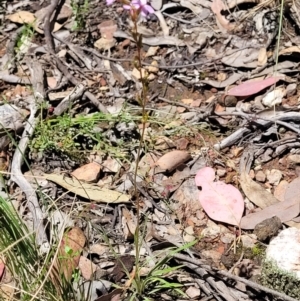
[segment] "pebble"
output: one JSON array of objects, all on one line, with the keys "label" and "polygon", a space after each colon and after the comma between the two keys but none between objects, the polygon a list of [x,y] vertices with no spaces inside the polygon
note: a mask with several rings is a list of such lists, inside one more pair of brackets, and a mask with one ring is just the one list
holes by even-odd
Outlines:
[{"label": "pebble", "polygon": [[90,162],[92,163],[89,163],[80,167],[72,172],[72,176],[73,176],[78,180],[82,180],[88,182],[96,182],[98,179],[101,168],[101,167],[98,163],[94,162]]},{"label": "pebble", "polygon": [[257,237],[257,239],[263,242],[264,241],[271,238],[276,235],[281,227],[282,226],[281,221],[277,216],[272,216],[274,217],[265,220],[259,223],[255,226],[253,234],[254,233]]},{"label": "pebble", "polygon": [[282,174],[280,170],[276,169],[272,169],[271,171],[267,172],[267,178],[270,184],[274,185],[278,185],[282,177]]},{"label": "pebble", "polygon": [[266,253],[266,259],[275,262],[280,269],[290,272],[294,273],[300,280],[300,230],[292,227],[282,230],[279,235],[272,240],[267,248]]},{"label": "pebble", "polygon": [[300,155],[298,154],[292,154],[294,155],[289,155],[288,158],[288,160],[292,162],[297,164],[300,163]]},{"label": "pebble", "polygon": [[261,170],[257,172],[255,177],[257,181],[264,183],[266,180],[266,176],[263,171],[261,171]]},{"label": "pebble", "polygon": [[226,174],[227,173],[225,169],[217,169],[217,175],[220,177],[224,177]]},{"label": "pebble", "polygon": [[185,292],[188,297],[192,299],[196,298],[200,296],[201,292],[199,288],[193,287],[192,286],[188,288]]},{"label": "pebble", "polygon": [[297,84],[295,83],[291,83],[293,84],[289,84],[286,88],[286,96],[288,97],[294,95],[297,89]]},{"label": "pebble", "polygon": [[283,180],[275,187],[274,192],[274,196],[280,201],[284,201],[284,198],[286,190],[289,184],[286,180]]}]

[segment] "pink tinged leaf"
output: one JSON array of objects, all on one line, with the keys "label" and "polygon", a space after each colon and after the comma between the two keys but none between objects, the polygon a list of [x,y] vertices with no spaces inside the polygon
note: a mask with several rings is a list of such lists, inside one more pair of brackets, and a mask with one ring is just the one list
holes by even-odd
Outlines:
[{"label": "pink tinged leaf", "polygon": [[114,0],[106,0],[106,5],[108,5],[108,6],[114,3],[116,1]]},{"label": "pink tinged leaf", "polygon": [[5,264],[2,262],[0,262],[0,281],[2,279],[5,269]]},{"label": "pink tinged leaf", "polygon": [[215,178],[215,172],[212,168],[208,167],[204,167],[198,171],[196,175],[195,180],[197,186],[204,186],[202,185],[206,182],[213,182]]},{"label": "pink tinged leaf", "polygon": [[213,182],[215,174],[213,169],[209,167],[205,167],[198,172],[195,179],[197,185],[203,189],[199,192],[199,199],[202,206],[204,210],[210,218],[222,222],[238,226],[240,222],[244,209],[244,203],[243,198],[241,194],[238,189],[231,185],[219,181]]},{"label": "pink tinged leaf", "polygon": [[271,77],[266,79],[257,81],[247,81],[229,90],[226,94],[226,95],[244,97],[253,95],[270,86],[274,84],[282,78],[279,77]]}]

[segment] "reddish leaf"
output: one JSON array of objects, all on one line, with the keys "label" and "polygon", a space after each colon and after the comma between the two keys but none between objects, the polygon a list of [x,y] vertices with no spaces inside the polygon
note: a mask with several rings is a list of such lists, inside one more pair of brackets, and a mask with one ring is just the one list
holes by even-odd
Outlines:
[{"label": "reddish leaf", "polygon": [[244,203],[243,198],[240,192],[234,186],[218,181],[214,182],[215,176],[215,171],[209,167],[205,167],[198,171],[195,180],[197,186],[201,186],[201,190],[199,193],[199,199],[202,206],[208,216],[215,220],[238,226],[240,222],[244,209]]},{"label": "reddish leaf", "polygon": [[58,258],[55,264],[55,268],[59,273],[59,275],[64,274],[65,280],[71,280],[74,269],[78,267],[79,262],[81,253],[85,244],[86,240],[85,236],[82,230],[78,227],[74,227],[74,228],[64,234],[63,238],[60,244],[59,249]]},{"label": "reddish leaf", "polygon": [[278,77],[271,77],[266,79],[257,81],[247,81],[231,89],[226,93],[227,95],[243,97],[249,96],[253,95],[270,86],[274,84],[282,78]]},{"label": "reddish leaf", "polygon": [[1,280],[5,270],[5,265],[0,259],[0,280]]}]

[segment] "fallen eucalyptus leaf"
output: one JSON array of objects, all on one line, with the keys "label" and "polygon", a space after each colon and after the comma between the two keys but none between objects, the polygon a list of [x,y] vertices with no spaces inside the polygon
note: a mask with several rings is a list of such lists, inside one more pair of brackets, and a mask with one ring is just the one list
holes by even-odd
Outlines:
[{"label": "fallen eucalyptus leaf", "polygon": [[266,190],[259,184],[252,180],[250,176],[246,173],[244,171],[241,175],[240,180],[240,184],[241,186],[243,191],[249,200],[257,206],[261,208],[265,208],[271,205],[275,204],[279,202],[271,193]]},{"label": "fallen eucalyptus leaf", "polygon": [[255,80],[243,82],[243,83],[229,90],[226,94],[229,95],[241,97],[245,97],[248,96],[253,95],[270,86],[274,84],[279,80],[282,79],[279,77],[271,77],[266,79],[260,80]]},{"label": "fallen eucalyptus leaf", "polygon": [[[299,195],[300,189],[300,178],[298,177],[291,182],[288,186],[286,190],[283,202],[279,202],[274,196],[272,200],[278,202],[267,207],[260,207],[265,209],[258,212],[250,214],[242,218],[241,223],[241,229],[253,229],[259,223],[266,219],[276,216],[284,223],[290,221],[299,214],[300,210],[300,205],[299,207],[300,199]],[[263,190],[267,193],[269,192]]]},{"label": "fallen eucalyptus leaf", "polygon": [[91,200],[96,202],[105,203],[129,203],[131,196],[112,190],[101,188],[98,186],[87,183],[81,182],[74,178],[70,178],[63,175],[53,174],[45,174],[46,179],[56,183],[71,192],[80,196]]},{"label": "fallen eucalyptus leaf", "polygon": [[238,226],[240,222],[244,209],[244,201],[242,196],[238,189],[237,189],[232,185],[219,181],[215,181],[215,171],[209,167],[205,167],[199,170],[195,178],[195,182],[198,187],[201,187],[201,191],[199,191],[199,200],[202,206],[205,211],[212,219],[234,225]]},{"label": "fallen eucalyptus leaf", "polygon": [[253,213],[247,215],[242,218],[240,226],[243,229],[254,229],[257,224],[269,218],[276,216],[280,219],[282,223],[290,221],[299,214],[299,201],[295,199],[290,199],[289,201],[279,202],[268,207],[260,211]]},{"label": "fallen eucalyptus leaf", "polygon": [[15,23],[24,24],[32,24],[36,19],[33,13],[26,11],[20,11],[13,14],[6,16],[6,18]]}]

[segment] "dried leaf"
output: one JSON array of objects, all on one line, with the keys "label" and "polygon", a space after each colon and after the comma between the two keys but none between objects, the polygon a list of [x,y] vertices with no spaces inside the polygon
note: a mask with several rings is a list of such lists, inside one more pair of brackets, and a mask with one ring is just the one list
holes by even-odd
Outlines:
[{"label": "dried leaf", "polygon": [[8,19],[13,22],[21,24],[28,24],[32,23],[36,20],[35,15],[27,11],[19,11],[11,15],[6,16],[6,19]]},{"label": "dried leaf", "polygon": [[300,205],[299,207],[300,199],[300,178],[298,177],[289,184],[286,190],[285,195],[285,200],[282,202],[277,202],[277,203],[267,207],[260,211],[252,214],[249,214],[241,219],[241,229],[253,229],[259,223],[266,219],[276,216],[282,221],[280,222],[286,222],[290,221],[300,213]]},{"label": "dried leaf", "polygon": [[299,208],[299,201],[293,200],[289,200],[291,201],[286,201],[277,203],[266,208],[258,212],[246,215],[241,220],[241,225],[240,225],[242,229],[254,229],[257,224],[265,220],[274,216],[277,216],[281,221],[282,222],[286,222],[291,220],[298,215],[300,211]]},{"label": "dried leaf", "polygon": [[236,51],[229,50],[225,51],[224,55],[221,60],[222,62],[223,63],[229,66],[233,67],[252,68],[256,68],[257,66],[257,61],[259,50],[254,48],[247,48],[239,51],[234,50]]},{"label": "dried leaf", "polygon": [[126,240],[129,239],[133,239],[136,229],[136,221],[135,221],[132,213],[125,207],[122,209],[123,218],[122,216],[122,223],[124,231],[124,235]]},{"label": "dried leaf", "polygon": [[228,95],[243,97],[250,96],[255,94],[268,87],[274,84],[282,78],[279,77],[272,77],[262,80],[251,81],[247,81],[231,89],[227,92],[227,96]]},{"label": "dried leaf", "polygon": [[299,46],[292,46],[287,48],[286,48],[280,51],[279,54],[280,55],[286,54],[290,54],[294,52],[299,53],[300,51]]},{"label": "dried leaf", "polygon": [[45,177],[46,179],[56,183],[71,192],[85,198],[92,200],[96,202],[111,203],[129,203],[131,198],[129,195],[125,194],[115,191],[103,188],[101,188],[98,186],[87,183],[81,182],[73,178],[70,178],[63,175],[53,174],[46,174]]},{"label": "dried leaf", "polygon": [[286,202],[288,202],[292,200],[298,200],[299,204],[300,202],[300,177],[298,177],[295,179],[290,183],[288,185],[285,191],[284,200]]},{"label": "dried leaf", "polygon": [[119,288],[117,289],[116,289],[110,293],[102,296],[96,299],[95,301],[120,301],[122,300],[122,296],[121,298],[123,291],[124,290]]},{"label": "dried leaf", "polygon": [[123,255],[116,260],[116,264],[110,275],[110,279],[111,278],[116,282],[117,282],[121,281],[124,276],[132,270],[135,262],[135,257],[131,255]]},{"label": "dried leaf", "polygon": [[100,31],[101,35],[101,37],[109,40],[113,39],[113,36],[116,30],[117,30],[117,26],[114,20],[106,20],[108,21],[104,21],[99,24],[98,27]]},{"label": "dried leaf", "polygon": [[91,280],[93,277],[94,272],[97,270],[97,265],[92,262],[92,261],[87,258],[83,256],[80,256],[79,262],[78,264],[78,268],[80,269],[82,277],[87,280]]},{"label": "dried leaf", "polygon": [[234,225],[238,226],[240,222],[244,209],[244,203],[243,198],[241,194],[234,186],[218,181],[214,182],[215,176],[215,172],[212,168],[208,167],[204,167],[198,171],[195,180],[197,186],[201,186],[202,189],[199,193],[199,199],[202,206],[205,211],[212,219]]},{"label": "dried leaf", "polygon": [[240,180],[240,184],[244,193],[250,201],[260,208],[265,208],[274,204],[278,203],[278,201],[271,193],[266,190],[260,185],[254,181],[253,181],[249,175],[244,172],[241,175]]},{"label": "dried leaf", "polygon": [[158,161],[154,164],[162,169],[167,171],[171,171],[191,158],[190,154],[188,152],[184,151],[175,150],[165,154],[160,159],[156,160]]},{"label": "dried leaf", "polygon": [[221,14],[222,10],[226,10],[224,3],[223,4],[222,0],[213,0],[211,6],[212,11],[215,13],[218,25],[221,31],[226,32],[232,30],[234,27],[234,25],[229,22],[225,17],[225,16]]},{"label": "dried leaf", "polygon": [[258,61],[257,65],[260,66],[264,66],[267,62],[267,52],[266,48],[262,48],[259,50],[258,57]]},{"label": "dried leaf", "polygon": [[82,230],[78,227],[74,227],[74,228],[64,234],[63,238],[59,247],[59,252],[56,263],[56,269],[59,275],[64,275],[66,280],[70,280],[72,276],[74,269],[78,266],[81,253],[85,244],[86,240],[85,236]]},{"label": "dried leaf", "polygon": [[237,82],[242,76],[243,75],[238,73],[234,73],[225,80],[221,82],[220,81],[212,80],[202,80],[199,82],[204,83],[217,88],[224,88],[229,86]]}]

